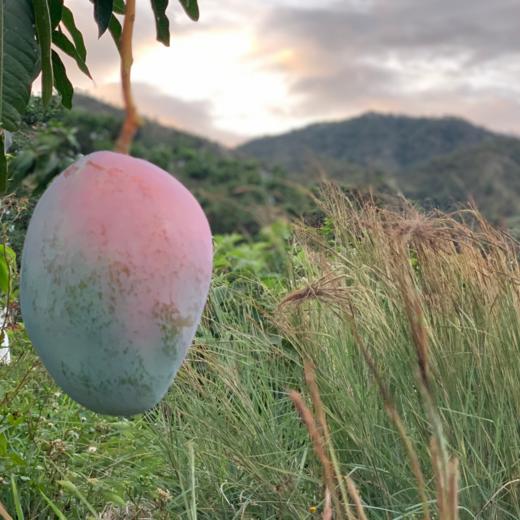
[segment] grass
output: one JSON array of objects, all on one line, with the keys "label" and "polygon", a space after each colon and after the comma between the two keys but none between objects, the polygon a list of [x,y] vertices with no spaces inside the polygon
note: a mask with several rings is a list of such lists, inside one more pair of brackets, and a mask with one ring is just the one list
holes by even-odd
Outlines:
[{"label": "grass", "polygon": [[35,357],[21,326],[11,334],[15,364],[0,368],[0,501],[15,519],[75,518],[288,519],[338,518],[357,519],[520,519],[520,360],[520,273],[518,245],[506,234],[488,226],[475,212],[426,216],[410,208],[395,213],[348,200],[334,188],[326,188],[321,199],[326,220],[320,229],[296,225],[283,249],[278,242],[251,247],[233,245],[217,251],[218,266],[207,308],[194,347],[165,400],[148,414],[130,419],[101,417],[82,409],[57,389]]}]

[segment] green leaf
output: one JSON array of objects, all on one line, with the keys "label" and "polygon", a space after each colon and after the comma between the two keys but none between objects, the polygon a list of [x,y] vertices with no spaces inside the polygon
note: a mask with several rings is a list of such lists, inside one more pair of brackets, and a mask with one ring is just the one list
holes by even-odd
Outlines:
[{"label": "green leaf", "polygon": [[7,263],[3,257],[0,257],[0,289],[2,290],[3,294],[7,293],[9,288],[10,282],[9,268]]},{"label": "green leaf", "polygon": [[179,0],[185,11],[188,16],[194,21],[198,21],[200,15],[197,0]]},{"label": "green leaf", "polygon": [[109,30],[118,50],[119,52],[120,50],[120,44],[122,31],[122,27],[118,19],[113,15],[112,16],[109,25]]},{"label": "green leaf", "polygon": [[0,127],[10,131],[16,131],[21,121],[21,116],[25,109],[29,100],[32,83],[39,72],[39,53],[34,34],[34,17],[31,0],[17,0],[8,2],[0,1]]},{"label": "green leaf", "polygon": [[7,455],[8,451],[8,444],[7,439],[4,433],[0,433],[0,457],[2,457],[2,459]]},{"label": "green leaf", "polygon": [[57,520],[67,520],[65,516],[59,509],[55,503],[45,495],[43,491],[39,490],[41,495],[52,510],[56,516]]},{"label": "green leaf", "polygon": [[113,7],[113,12],[119,14],[125,14],[125,8],[126,8],[124,0],[114,0]]},{"label": "green leaf", "polygon": [[58,31],[53,31],[52,38],[53,43],[60,49],[75,60],[78,67],[81,71],[91,79],[92,77],[88,68],[85,62],[81,57],[78,52],[73,42],[69,40],[67,36],[60,30],[56,30]]},{"label": "green leaf", "polygon": [[8,169],[7,164],[7,159],[5,151],[4,140],[4,133],[0,131],[0,194],[4,194],[6,192],[7,188]]},{"label": "green leaf", "polygon": [[52,60],[54,72],[54,84],[61,97],[62,103],[66,108],[71,109],[74,90],[72,84],[67,76],[65,67],[59,55],[53,50],[52,53]]},{"label": "green leaf", "polygon": [[64,0],[50,0],[49,8],[50,12],[51,24],[52,29],[55,29],[59,24],[62,19],[63,8],[63,4]]},{"label": "green leaf", "polygon": [[166,14],[166,10],[168,6],[169,0],[151,0],[151,3],[155,18],[156,28],[157,40],[162,43],[166,46],[170,46],[170,39],[169,20]]},{"label": "green leaf", "polygon": [[40,47],[42,75],[42,100],[44,105],[48,104],[52,98],[53,80],[52,60],[51,56],[52,28],[49,6],[46,0],[33,0],[33,4],[36,30]]},{"label": "green leaf", "polygon": [[9,293],[11,286],[12,276],[11,274],[16,264],[16,253],[8,246],[4,244],[0,244],[0,291],[5,294]]},{"label": "green leaf", "polygon": [[98,26],[99,32],[99,38],[103,35],[107,29],[109,25],[112,14],[113,8],[113,0],[94,0],[94,17]]},{"label": "green leaf", "polygon": [[20,494],[19,495],[18,489],[16,484],[16,480],[14,475],[11,475],[11,485],[13,501],[15,505],[15,508],[17,516],[17,520],[24,520],[24,515],[22,510]]},{"label": "green leaf", "polygon": [[75,46],[77,52],[80,58],[84,62],[86,62],[87,53],[85,45],[83,36],[79,29],[77,28],[72,11],[66,6],[63,9],[62,18],[62,22],[65,27],[71,36]]}]

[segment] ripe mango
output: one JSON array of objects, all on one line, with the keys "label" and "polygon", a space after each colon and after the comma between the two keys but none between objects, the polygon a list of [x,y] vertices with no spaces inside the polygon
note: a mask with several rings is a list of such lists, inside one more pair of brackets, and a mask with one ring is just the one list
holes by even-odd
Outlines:
[{"label": "ripe mango", "polygon": [[22,314],[27,332],[44,364],[57,383],[75,400],[98,413],[128,416],[148,410],[162,399],[184,359],[195,334],[208,294],[212,268],[212,240],[208,222],[200,206],[188,190],[172,176],[146,161],[111,152],[96,152],[79,160],[54,180],[38,202],[29,225],[22,256],[20,297]]}]

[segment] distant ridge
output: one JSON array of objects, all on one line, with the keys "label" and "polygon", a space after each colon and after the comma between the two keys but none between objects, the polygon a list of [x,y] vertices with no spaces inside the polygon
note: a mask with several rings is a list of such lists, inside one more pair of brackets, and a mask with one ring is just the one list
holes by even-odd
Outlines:
[{"label": "distant ridge", "polygon": [[322,172],[347,186],[362,187],[369,185],[377,190],[392,188],[424,206],[452,210],[473,200],[491,221],[507,224],[520,230],[520,139],[493,132],[456,117],[429,118],[368,113],[355,118],[339,122],[314,124],[307,127],[280,135],[255,139],[239,147],[236,151],[242,155],[255,158],[271,166],[276,165],[286,170],[292,178],[304,182],[312,182]]},{"label": "distant ridge", "polygon": [[451,154],[459,149],[493,139],[497,136],[492,132],[455,117],[432,118],[382,114],[370,112],[358,117],[338,122],[313,124],[304,128],[276,136],[259,138],[248,142],[238,148],[238,152],[285,168],[292,174],[308,172],[312,162],[316,164],[345,163],[388,171],[395,171],[424,162],[439,156]]}]

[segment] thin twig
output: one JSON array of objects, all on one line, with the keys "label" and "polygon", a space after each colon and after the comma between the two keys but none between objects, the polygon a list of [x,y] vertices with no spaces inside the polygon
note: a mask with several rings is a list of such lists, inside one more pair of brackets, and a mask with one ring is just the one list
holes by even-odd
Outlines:
[{"label": "thin twig", "polygon": [[126,115],[116,146],[116,151],[121,153],[128,154],[134,137],[139,125],[139,116],[133,98],[131,84],[131,70],[133,62],[132,46],[133,32],[135,20],[136,4],[136,0],[127,0],[123,27],[120,46],[121,62],[121,75],[122,89]]},{"label": "thin twig", "polygon": [[25,383],[32,370],[36,367],[40,360],[36,360],[29,368],[24,375],[14,390],[11,392],[6,393],[3,399],[0,403],[0,407],[6,406],[17,394],[21,388]]}]

